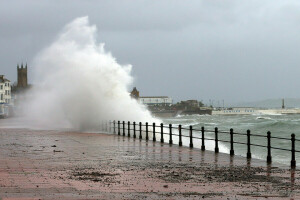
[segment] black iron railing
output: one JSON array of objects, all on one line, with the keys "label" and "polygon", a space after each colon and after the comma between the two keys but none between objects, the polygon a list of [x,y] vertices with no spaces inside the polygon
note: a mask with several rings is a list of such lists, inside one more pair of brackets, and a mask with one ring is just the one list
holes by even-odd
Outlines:
[{"label": "black iron railing", "polygon": [[[120,135],[126,136],[125,132],[127,131],[127,136],[130,137],[131,135],[131,130],[133,133],[133,137],[136,138],[143,139],[143,133],[145,133],[145,138],[148,142],[149,138],[149,126],[152,130],[152,141],[155,142],[156,140],[156,135],[159,134],[160,136],[160,142],[164,144],[164,135],[169,135],[169,145],[173,144],[173,136],[178,136],[179,141],[177,145],[182,146],[183,142],[182,138],[185,137],[189,139],[189,147],[192,148],[194,147],[193,142],[194,139],[201,139],[201,150],[205,152],[205,141],[214,140],[215,144],[215,148],[214,149],[215,153],[219,153],[219,142],[230,143],[230,155],[234,156],[234,144],[246,145],[247,149],[247,153],[246,155],[247,159],[251,159],[251,147],[259,147],[267,149],[267,163],[271,163],[272,159],[271,150],[274,149],[283,151],[287,151],[291,152],[291,159],[290,166],[295,169],[296,165],[296,161],[295,152],[299,153],[299,151],[295,149],[295,141],[300,141],[295,138],[295,133],[291,134],[291,138],[287,138],[272,136],[270,131],[267,132],[267,135],[254,134],[249,130],[245,133],[234,132],[233,128],[228,131],[220,131],[217,127],[213,130],[206,130],[205,127],[201,127],[201,129],[194,129],[191,125],[189,128],[185,128],[180,125],[174,127],[171,123],[169,126],[165,126],[162,122],[158,127],[154,122],[150,127],[147,121],[144,125],[141,121],[137,125],[135,121],[131,124],[128,120],[127,127],[125,121],[110,121],[106,123],[102,122],[102,128],[108,132]],[[291,141],[291,149],[288,149],[271,146],[271,139]],[[267,145],[264,145],[251,143],[251,138],[253,137],[266,138],[267,142]],[[234,141],[234,135],[239,135],[248,137],[246,142]],[[218,138],[219,134],[229,134],[229,140],[220,139]],[[205,133],[214,133],[214,138],[209,138],[205,137]],[[201,137],[193,136],[193,132],[197,132],[201,133]],[[189,132],[189,135],[182,134],[183,129]],[[173,132],[173,129],[178,129],[178,134]],[[155,130],[160,129],[159,133]],[[165,132],[163,131],[168,129],[169,131]]]}]

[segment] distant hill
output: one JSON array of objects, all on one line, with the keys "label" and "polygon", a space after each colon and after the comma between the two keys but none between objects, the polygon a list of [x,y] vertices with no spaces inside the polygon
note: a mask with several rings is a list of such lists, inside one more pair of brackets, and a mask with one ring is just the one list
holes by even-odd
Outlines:
[{"label": "distant hill", "polygon": [[[233,104],[230,106],[239,107],[251,107],[268,108],[281,108],[282,106],[282,99],[266,99],[268,100],[264,100],[252,102],[245,102],[241,103]],[[296,98],[286,98],[287,99],[284,99],[286,109],[287,108],[300,108],[300,99]]]}]

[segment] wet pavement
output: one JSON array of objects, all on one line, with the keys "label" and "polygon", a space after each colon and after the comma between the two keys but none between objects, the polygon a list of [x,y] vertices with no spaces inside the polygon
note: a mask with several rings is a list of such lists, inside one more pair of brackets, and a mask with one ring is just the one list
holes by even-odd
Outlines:
[{"label": "wet pavement", "polygon": [[151,199],[281,199],[300,199],[300,182],[298,170],[290,170],[288,166],[276,164],[268,165],[263,161],[254,159],[250,161],[245,158],[237,156],[232,157],[226,154],[203,151],[175,145],[162,144],[158,142],[148,141],[107,134],[32,130],[26,129],[12,129],[0,128],[0,199],[6,200],[11,199]]}]

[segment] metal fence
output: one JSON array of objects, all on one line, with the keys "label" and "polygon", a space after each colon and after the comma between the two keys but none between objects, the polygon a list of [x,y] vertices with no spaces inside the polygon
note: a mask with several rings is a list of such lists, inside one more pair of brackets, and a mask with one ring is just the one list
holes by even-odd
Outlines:
[{"label": "metal fence", "polygon": [[[182,147],[184,137],[189,139],[189,147],[191,148],[195,147],[193,143],[195,139],[201,140],[201,150],[205,152],[205,141],[213,140],[215,145],[214,151],[217,153],[219,152],[219,142],[230,143],[230,155],[234,156],[234,144],[246,145],[247,149],[247,153],[246,155],[247,159],[251,159],[252,156],[251,151],[251,147],[259,147],[267,149],[267,163],[272,163],[272,157],[271,153],[272,149],[291,152],[291,160],[290,164],[291,168],[296,168],[296,163],[295,152],[299,153],[299,151],[295,149],[295,141],[300,141],[295,138],[295,133],[291,134],[291,138],[287,138],[271,136],[271,132],[269,130],[266,135],[252,134],[250,130],[245,133],[235,132],[232,128],[228,131],[220,131],[217,127],[213,130],[206,130],[205,127],[201,127],[201,129],[194,129],[193,126],[189,126],[189,128],[185,128],[180,125],[176,126],[176,127],[171,124],[167,126],[162,123],[159,126],[154,123],[150,124],[147,122],[143,124],[142,122],[137,123],[128,121],[127,123],[118,121],[110,121],[108,122],[102,122],[102,127],[108,132],[120,135],[131,137],[136,138],[143,139],[143,132],[145,136],[145,140],[150,140],[149,136],[152,132],[152,136],[151,140],[155,142],[156,140],[156,136],[159,135],[160,137],[160,142],[164,144],[164,136],[168,135],[169,140],[168,143],[173,145],[173,136],[177,136],[179,139],[178,145]],[[291,141],[291,148],[289,149],[272,146],[270,142],[274,140],[282,140]],[[263,145],[251,143],[251,137],[257,137],[261,138],[266,139],[268,145]],[[247,142],[239,142],[234,140],[234,135],[241,135],[247,137]],[[228,134],[230,139],[228,140],[222,140],[218,138],[219,134]],[[214,133],[214,138],[209,138],[205,137],[205,133]],[[201,137],[192,136],[196,132],[201,133]],[[188,131],[188,134],[183,134],[183,130]],[[172,132],[177,128],[178,133]],[[166,128],[169,132],[165,132]],[[150,132],[149,128],[152,129]]]}]

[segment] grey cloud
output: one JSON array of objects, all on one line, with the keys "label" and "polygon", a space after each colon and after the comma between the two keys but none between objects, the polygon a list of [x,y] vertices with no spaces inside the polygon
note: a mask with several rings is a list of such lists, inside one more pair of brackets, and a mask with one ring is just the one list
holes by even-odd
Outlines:
[{"label": "grey cloud", "polygon": [[71,0],[61,1],[29,1],[2,0],[0,8],[0,59],[1,73],[7,74],[8,78],[16,80],[16,63],[23,61],[31,62],[37,52],[50,43],[65,24],[77,17],[88,15],[92,24],[97,25],[99,42],[105,42],[107,51],[111,51],[119,62],[133,65],[133,74],[135,78],[135,84],[143,95],[170,95],[176,100],[193,98],[206,100],[211,99],[224,99],[228,101],[243,101],[277,97],[300,97],[296,91],[300,84],[298,78],[300,57],[298,48],[300,41],[300,2],[295,0],[285,1],[274,0],[262,1],[219,0],[213,1],[155,1],[151,0],[135,1],[124,0],[96,1]]}]

